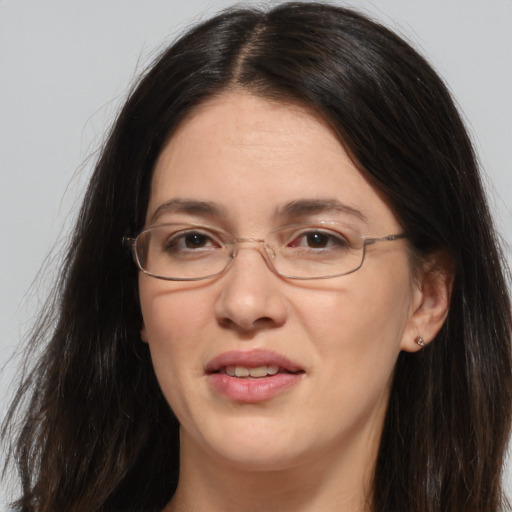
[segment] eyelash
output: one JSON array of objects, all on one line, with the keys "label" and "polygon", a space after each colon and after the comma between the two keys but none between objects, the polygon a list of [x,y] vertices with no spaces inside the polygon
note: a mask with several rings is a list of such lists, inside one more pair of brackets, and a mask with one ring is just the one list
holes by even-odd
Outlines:
[{"label": "eyelash", "polygon": [[[291,244],[287,244],[287,247],[307,247],[311,249],[325,250],[329,247],[337,246],[343,248],[350,246],[348,240],[342,235],[333,231],[320,230],[310,229],[312,230],[305,231],[295,236]],[[327,246],[322,243],[320,247],[311,247],[308,245],[302,245],[300,241],[306,240],[306,244],[309,242],[308,237],[312,236],[322,237],[322,242],[326,242]],[[297,240],[300,243],[295,243]]]},{"label": "eyelash", "polygon": [[[193,231],[184,231],[174,234],[166,240],[165,247],[166,250],[176,249],[177,250],[194,250],[194,248],[186,247],[180,247],[180,245],[187,243],[187,239],[189,239],[194,236],[199,237],[203,237],[210,242],[214,241],[214,239],[210,234],[204,233],[200,231],[195,230]],[[219,242],[217,247],[221,247],[221,242]],[[203,249],[203,246],[200,246],[199,249]]]},{"label": "eyelash", "polygon": [[[350,244],[346,237],[337,232],[326,230],[312,228],[291,235],[283,240],[283,244],[278,244],[288,248],[306,250],[306,249],[315,250],[344,249],[350,247]],[[174,234],[165,241],[165,251],[189,251],[202,250],[214,248],[221,248],[223,243],[210,234],[197,230],[179,232]],[[193,241],[194,237],[199,238],[199,244]],[[192,247],[187,245],[191,240],[193,242]],[[311,237],[317,237],[317,240],[312,240]],[[313,246],[308,244],[313,243]]]}]

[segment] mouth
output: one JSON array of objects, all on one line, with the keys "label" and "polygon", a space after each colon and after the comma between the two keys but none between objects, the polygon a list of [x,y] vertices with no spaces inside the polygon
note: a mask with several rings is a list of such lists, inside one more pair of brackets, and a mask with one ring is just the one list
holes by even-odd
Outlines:
[{"label": "mouth", "polygon": [[218,373],[225,374],[231,377],[250,379],[259,379],[280,374],[290,374],[305,373],[301,370],[291,371],[273,364],[266,364],[256,367],[252,367],[237,365],[231,365],[220,368],[218,372],[211,372],[214,373]]},{"label": "mouth", "polygon": [[272,351],[254,350],[252,351],[233,351],[224,353],[211,360],[206,366],[205,371],[212,385],[212,389],[230,400],[245,403],[255,403],[268,400],[299,383],[306,371],[297,364],[285,357]]},{"label": "mouth", "polygon": [[304,373],[304,369],[283,355],[271,351],[263,350],[254,350],[250,351],[232,351],[223,353],[211,360],[206,366],[205,370],[207,374],[221,373],[231,377],[244,378],[263,378],[280,374],[291,374]]}]

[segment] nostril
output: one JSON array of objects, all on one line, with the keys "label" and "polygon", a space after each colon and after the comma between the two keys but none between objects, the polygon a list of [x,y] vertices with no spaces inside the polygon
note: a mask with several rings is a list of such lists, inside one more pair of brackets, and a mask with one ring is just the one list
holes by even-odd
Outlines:
[{"label": "nostril", "polygon": [[234,330],[235,331],[239,331],[239,335],[241,339],[252,340],[258,331],[276,326],[276,321],[271,318],[272,317],[265,316],[252,321],[249,319],[237,318],[236,321],[228,317],[218,318],[218,324],[221,328]]},{"label": "nostril", "polygon": [[263,317],[256,319],[253,323],[254,327],[261,327],[265,326],[265,324],[273,323],[274,321],[269,317]]}]

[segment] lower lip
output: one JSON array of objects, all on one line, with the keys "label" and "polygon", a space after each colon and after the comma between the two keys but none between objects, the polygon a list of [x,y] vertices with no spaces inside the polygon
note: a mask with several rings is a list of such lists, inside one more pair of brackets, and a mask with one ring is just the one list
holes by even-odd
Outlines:
[{"label": "lower lip", "polygon": [[268,400],[297,384],[302,378],[303,373],[279,373],[275,375],[261,378],[242,378],[232,377],[223,373],[214,373],[209,375],[209,380],[215,391],[233,401],[248,403],[256,403]]}]

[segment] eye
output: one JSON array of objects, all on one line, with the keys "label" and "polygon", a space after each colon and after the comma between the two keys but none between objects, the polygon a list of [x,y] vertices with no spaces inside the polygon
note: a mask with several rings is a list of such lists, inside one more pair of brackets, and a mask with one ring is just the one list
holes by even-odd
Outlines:
[{"label": "eye", "polygon": [[201,233],[190,233],[182,236],[182,243],[187,249],[191,249],[202,248],[208,245],[210,241],[209,237]]},{"label": "eye", "polygon": [[203,249],[213,249],[221,247],[221,243],[211,234],[202,231],[194,230],[189,230],[185,231],[180,231],[169,234],[165,239],[164,247],[166,251],[194,251]]},{"label": "eye", "polygon": [[349,248],[350,244],[344,236],[339,233],[331,231],[310,229],[312,230],[304,231],[294,236],[293,240],[288,245],[288,247],[297,248],[305,248],[322,250],[323,249],[338,249]]}]

